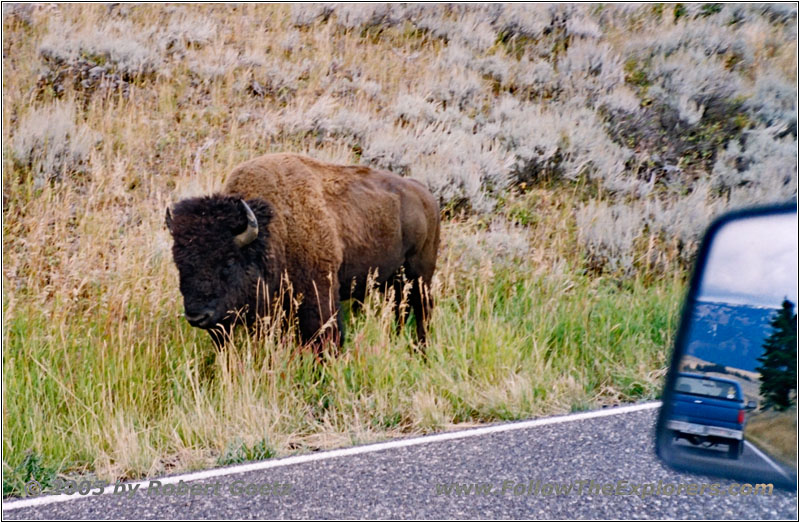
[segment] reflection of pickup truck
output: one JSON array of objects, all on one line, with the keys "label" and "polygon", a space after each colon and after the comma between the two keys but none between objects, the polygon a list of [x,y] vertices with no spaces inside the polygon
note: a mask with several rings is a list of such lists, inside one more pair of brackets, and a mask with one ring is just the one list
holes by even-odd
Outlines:
[{"label": "reflection of pickup truck", "polygon": [[745,404],[741,387],[736,381],[717,377],[684,373],[678,373],[673,399],[673,407],[671,419],[667,423],[667,428],[671,430],[676,438],[683,438],[695,445],[706,443],[711,446],[722,443],[728,445],[728,458],[737,459],[743,451],[743,437],[745,421],[745,411],[753,407]]}]

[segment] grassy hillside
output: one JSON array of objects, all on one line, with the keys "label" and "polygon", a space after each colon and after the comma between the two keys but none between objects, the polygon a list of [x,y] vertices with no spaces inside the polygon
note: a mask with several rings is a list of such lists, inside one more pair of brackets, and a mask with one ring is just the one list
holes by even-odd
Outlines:
[{"label": "grassy hillside", "polygon": [[[699,234],[713,216],[729,208],[797,197],[796,11],[793,5],[652,4],[641,6],[557,5],[334,5],[47,5],[3,7],[3,495],[17,493],[31,475],[46,483],[56,474],[93,473],[106,480],[131,478],[447,429],[457,425],[525,418],[657,396],[688,271]],[[374,165],[423,181],[441,201],[444,222],[427,359],[414,350],[410,328],[395,336],[391,310],[378,295],[370,297],[362,315],[348,315],[343,355],[319,365],[291,344],[290,335],[269,322],[258,339],[241,333],[219,352],[204,333],[186,324],[163,214],[168,205],[182,198],[216,191],[236,163],[274,150],[303,152],[323,160]]]}]

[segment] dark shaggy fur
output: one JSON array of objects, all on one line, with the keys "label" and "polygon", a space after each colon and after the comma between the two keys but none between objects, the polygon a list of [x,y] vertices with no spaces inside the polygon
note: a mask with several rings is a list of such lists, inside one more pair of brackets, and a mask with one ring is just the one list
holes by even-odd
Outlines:
[{"label": "dark shaggy fur", "polygon": [[[369,272],[377,272],[377,283],[385,288],[393,285],[399,302],[404,275],[412,284],[409,301],[417,319],[417,335],[424,344],[426,336],[425,324],[432,306],[429,289],[439,243],[439,209],[433,197],[420,183],[367,167],[326,164],[297,154],[266,155],[241,165],[231,173],[222,194],[180,201],[167,215],[167,225],[174,238],[173,255],[178,268],[187,319],[194,325],[209,330],[217,343],[222,341],[218,333],[239,322],[251,325],[259,315],[266,315],[268,304],[286,274],[299,304],[296,313],[303,342],[313,341],[318,349],[325,338],[341,342],[341,322],[337,314],[340,300],[365,297]],[[251,243],[239,248],[233,239],[248,227],[242,199],[246,201],[258,221],[258,237]],[[397,306],[398,324],[403,323],[402,311]]]}]

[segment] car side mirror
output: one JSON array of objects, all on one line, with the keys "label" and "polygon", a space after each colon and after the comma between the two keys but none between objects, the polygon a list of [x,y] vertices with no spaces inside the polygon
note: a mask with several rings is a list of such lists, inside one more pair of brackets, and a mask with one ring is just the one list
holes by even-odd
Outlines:
[{"label": "car side mirror", "polygon": [[753,209],[728,214],[715,221],[706,233],[700,248],[682,314],[663,394],[656,435],[657,454],[669,465],[680,470],[793,489],[797,486],[797,338],[798,241],[797,207],[793,205]]}]

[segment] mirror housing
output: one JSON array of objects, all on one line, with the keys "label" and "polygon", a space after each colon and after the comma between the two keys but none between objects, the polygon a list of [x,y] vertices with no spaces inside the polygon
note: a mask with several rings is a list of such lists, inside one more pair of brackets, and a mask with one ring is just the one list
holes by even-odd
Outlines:
[{"label": "mirror housing", "polygon": [[[749,209],[726,214],[714,221],[707,231],[700,246],[682,312],[664,390],[656,431],[656,452],[665,463],[678,470],[740,480],[751,484],[766,483],[780,488],[797,489],[797,419],[796,338],[797,318],[793,308],[797,301],[797,205],[793,204]],[[784,359],[771,380],[764,378],[769,359],[766,346],[776,333],[778,317],[782,314],[792,319],[781,324],[794,325],[794,337],[778,337]],[[776,290],[787,292],[794,304],[784,294],[782,306]],[[776,392],[774,382],[782,379],[782,389]]]}]

